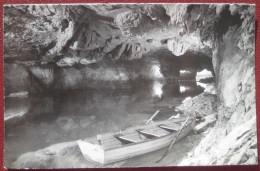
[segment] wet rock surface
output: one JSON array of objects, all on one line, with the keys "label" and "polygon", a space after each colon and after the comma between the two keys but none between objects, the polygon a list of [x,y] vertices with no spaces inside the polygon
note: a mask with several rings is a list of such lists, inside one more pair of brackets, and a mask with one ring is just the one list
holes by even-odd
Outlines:
[{"label": "wet rock surface", "polygon": [[[79,148],[77,144],[77,142],[70,142],[66,143],[63,143],[51,146],[42,150],[35,152],[28,153],[21,155],[19,159],[14,163],[13,162],[13,167],[32,168],[57,168],[62,167],[60,168],[72,167],[72,168],[79,167],[84,167],[85,160],[82,156],[81,158],[81,153]],[[70,161],[75,161],[76,158],[77,160],[77,165],[73,166],[72,162]],[[69,164],[64,166],[64,162]]]},{"label": "wet rock surface", "polygon": [[213,127],[216,122],[217,118],[216,120],[216,114],[210,114],[212,115],[205,116],[203,119],[202,123],[200,123],[197,125],[196,126],[194,129],[195,133],[199,133],[203,132],[207,129],[209,128],[207,127]]},{"label": "wet rock surface", "polygon": [[216,105],[217,96],[215,95],[210,94],[206,93],[203,93],[193,98],[192,97],[188,97],[184,99],[183,104],[177,107],[178,110],[180,110],[185,113],[195,113],[196,115],[196,117],[202,118],[211,114],[217,113],[217,103]]},{"label": "wet rock surface", "polygon": [[[228,165],[247,164],[258,163],[257,150],[253,145],[256,140],[256,136],[252,136],[256,132],[255,119],[254,117],[247,122],[241,125],[234,129],[228,134],[225,129],[225,125],[220,125],[217,122],[214,127],[210,128],[204,133],[203,137],[200,142],[193,151],[191,155],[181,161],[179,165],[183,166],[190,165],[195,165],[193,166],[200,165]],[[252,156],[247,154],[251,152]]]}]

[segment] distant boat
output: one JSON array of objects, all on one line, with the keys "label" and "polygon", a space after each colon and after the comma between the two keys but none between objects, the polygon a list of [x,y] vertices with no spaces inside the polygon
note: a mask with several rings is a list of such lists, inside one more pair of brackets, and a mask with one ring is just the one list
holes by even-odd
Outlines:
[{"label": "distant boat", "polygon": [[141,155],[161,149],[170,146],[174,139],[176,139],[175,142],[186,136],[190,132],[192,131],[195,125],[195,120],[194,116],[182,115],[179,118],[157,122],[150,123],[142,126],[129,128],[123,131],[118,132],[114,133],[109,133],[101,136],[100,134],[97,138],[89,141],[85,140],[77,140],[80,149],[83,155],[87,160],[104,165],[124,160]]}]

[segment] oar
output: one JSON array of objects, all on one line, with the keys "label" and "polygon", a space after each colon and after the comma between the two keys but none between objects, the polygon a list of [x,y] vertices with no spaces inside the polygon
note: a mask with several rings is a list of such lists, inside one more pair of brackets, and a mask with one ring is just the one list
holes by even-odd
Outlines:
[{"label": "oar", "polygon": [[153,119],[160,111],[161,110],[157,110],[150,118],[151,119],[148,119],[146,123],[144,124],[146,124],[150,123]]},{"label": "oar", "polygon": [[171,149],[173,145],[177,139],[181,132],[183,128],[186,124],[190,116],[188,116],[184,123],[182,125],[180,129],[178,130],[176,138],[174,138],[174,139],[171,143],[167,150],[161,158],[156,161],[156,163],[158,163],[166,157],[168,153]]}]

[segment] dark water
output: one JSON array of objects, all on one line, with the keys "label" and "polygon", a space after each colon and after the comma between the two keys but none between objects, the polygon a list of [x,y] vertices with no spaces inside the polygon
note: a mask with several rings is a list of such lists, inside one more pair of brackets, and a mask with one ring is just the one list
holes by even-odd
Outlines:
[{"label": "dark water", "polygon": [[57,143],[95,136],[106,132],[117,131],[135,125],[145,123],[159,108],[161,111],[154,120],[160,120],[168,118],[176,113],[174,107],[180,105],[182,100],[188,96],[194,96],[199,94],[203,91],[203,87],[197,86],[196,82],[188,81],[171,82],[161,81],[146,81],[138,80],[133,85],[131,89],[113,90],[90,90],[56,91],[46,94],[38,96],[32,96],[25,98],[5,98],[5,112],[15,112],[23,110],[27,112],[20,118],[10,120],[5,122],[5,166],[10,166],[12,162],[16,160],[21,154],[32,151],[38,150]]}]

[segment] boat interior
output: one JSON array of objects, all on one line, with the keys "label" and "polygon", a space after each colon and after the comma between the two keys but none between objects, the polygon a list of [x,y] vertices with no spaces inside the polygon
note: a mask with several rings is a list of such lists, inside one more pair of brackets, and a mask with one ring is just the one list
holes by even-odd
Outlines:
[{"label": "boat interior", "polygon": [[158,138],[172,134],[177,134],[178,131],[186,120],[187,116],[183,115],[183,116],[177,119],[166,120],[164,121],[158,122],[154,122],[137,127],[129,128],[125,130],[110,134],[104,135],[100,135],[94,140],[93,144],[98,144],[102,146],[106,149],[116,148],[124,146],[129,144],[152,140]]}]

